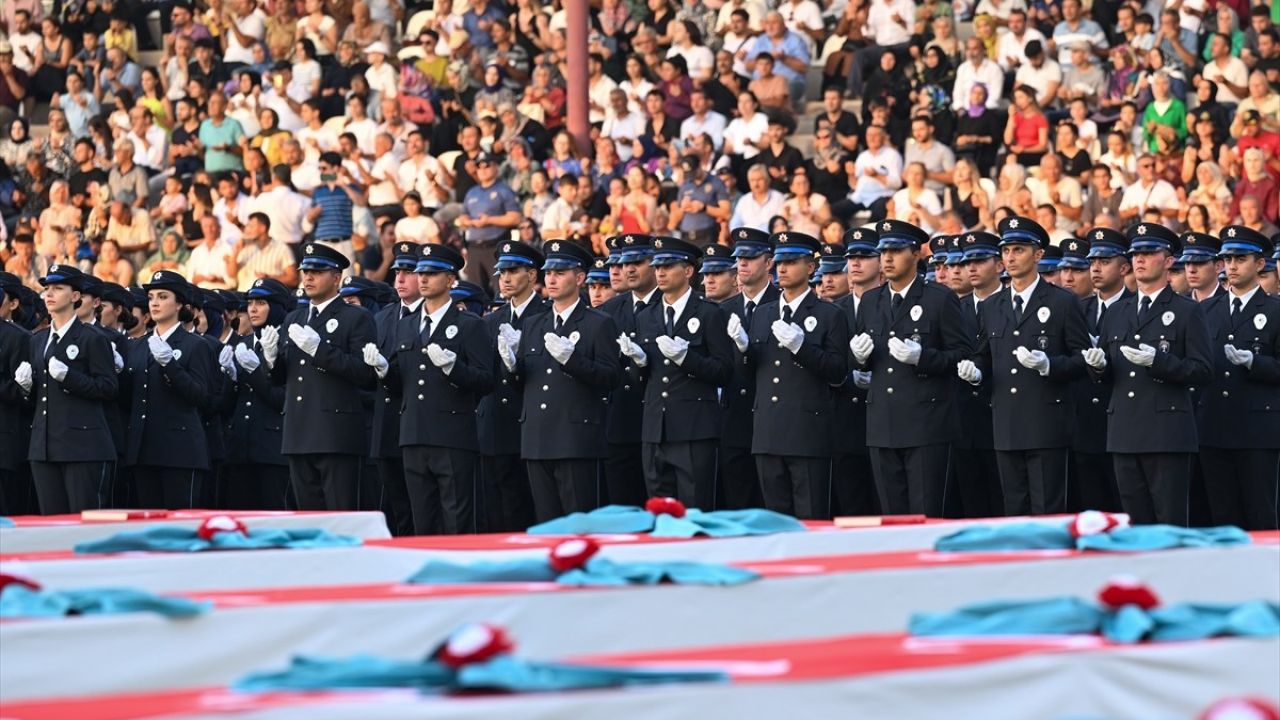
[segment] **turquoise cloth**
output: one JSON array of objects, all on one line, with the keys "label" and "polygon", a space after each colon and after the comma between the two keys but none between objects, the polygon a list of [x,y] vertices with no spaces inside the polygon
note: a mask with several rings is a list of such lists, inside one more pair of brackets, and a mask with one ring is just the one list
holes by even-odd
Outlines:
[{"label": "turquoise cloth", "polygon": [[1077,634],[1096,633],[1101,625],[1103,612],[1093,604],[1074,598],[1065,597],[1030,601],[996,601],[966,606],[951,612],[913,614],[908,623],[908,633],[917,636],[979,636],[1002,635]]},{"label": "turquoise cloth", "polygon": [[4,528],[15,527],[14,521],[7,517],[0,516],[0,528]]},{"label": "turquoise cloth", "polygon": [[306,549],[359,546],[361,542],[360,538],[334,534],[322,529],[314,528],[249,530],[247,535],[236,532],[219,532],[209,541],[199,538],[195,530],[175,527],[157,527],[139,531],[122,532],[104,539],[78,544],[74,549],[77,554],[112,553],[138,551],[163,552],[195,552],[216,550],[295,549]]},{"label": "turquoise cloth", "polygon": [[418,584],[459,584],[493,582],[554,582],[576,586],[604,586],[672,584],[724,586],[735,585],[759,579],[759,573],[726,565],[682,561],[619,563],[597,556],[589,559],[583,567],[558,574],[545,559],[529,559],[461,564],[438,560],[430,560],[406,582]]},{"label": "turquoise cloth", "polygon": [[1063,550],[1073,549],[1116,552],[1151,551],[1186,547],[1224,546],[1248,544],[1252,541],[1246,532],[1236,527],[1186,528],[1168,525],[1143,525],[1116,529],[1109,532],[1075,538],[1071,536],[1067,524],[1037,523],[1013,523],[998,525],[982,525],[967,527],[938,539],[935,543],[934,550],[948,552],[983,552],[1058,549]]},{"label": "turquoise cloth", "polygon": [[213,605],[208,602],[198,602],[182,598],[158,596],[147,592],[124,588],[95,588],[71,590],[34,590],[24,585],[14,583],[6,586],[0,594],[0,618],[36,618],[75,615],[109,615],[144,612],[152,612],[168,618],[187,618],[207,612]]},{"label": "turquoise cloth", "polygon": [[804,531],[804,524],[792,517],[771,511],[759,509],[705,512],[695,509],[688,510],[682,519],[669,515],[655,515],[641,508],[612,505],[585,513],[575,513],[530,527],[526,532],[536,535],[559,535],[637,533],[650,533],[656,537],[689,538],[701,535],[713,537],[735,537]]},{"label": "turquoise cloth", "polygon": [[463,690],[500,690],[514,692],[539,692],[618,687],[642,684],[686,682],[722,682],[728,679],[726,673],[715,671],[672,671],[589,666],[521,660],[510,655],[501,655],[488,661],[465,666],[456,670],[434,660],[400,661],[364,655],[345,658],[294,657],[289,668],[282,671],[251,674],[235,682],[233,688],[240,691],[263,692],[282,690],[316,690],[350,688],[414,688],[441,692]]}]

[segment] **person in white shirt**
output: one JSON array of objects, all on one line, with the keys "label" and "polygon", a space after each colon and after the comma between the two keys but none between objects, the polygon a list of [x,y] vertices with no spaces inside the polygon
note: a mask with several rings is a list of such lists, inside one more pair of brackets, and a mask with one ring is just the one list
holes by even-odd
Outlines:
[{"label": "person in white shirt", "polygon": [[874,126],[868,126],[865,133],[867,148],[860,153],[854,163],[853,171],[848,177],[853,190],[847,195],[853,211],[868,209],[874,213],[902,184],[903,157],[888,144],[885,128]]},{"label": "person in white shirt", "polygon": [[1024,51],[1026,60],[1017,70],[1015,76],[1014,87],[1025,85],[1035,90],[1037,103],[1042,107],[1048,107],[1056,99],[1063,77],[1060,65],[1046,53],[1040,40],[1030,41]]},{"label": "person in white shirt", "polygon": [[849,86],[853,93],[860,96],[863,91],[864,78],[878,64],[885,50],[891,50],[897,53],[904,53],[910,42],[916,14],[916,4],[911,0],[870,0],[864,36],[871,38],[873,44],[856,51],[852,64]]},{"label": "person in white shirt", "polygon": [[239,184],[233,175],[227,174],[218,179],[217,186],[219,198],[214,204],[212,214],[219,222],[220,234],[220,241],[230,249],[242,238],[242,229],[248,221],[250,198],[240,192]]},{"label": "person in white shirt", "polygon": [[690,94],[690,105],[693,115],[685,119],[681,125],[680,138],[687,142],[699,135],[704,133],[711,137],[715,149],[719,150],[723,143],[723,139],[727,124],[726,117],[711,109],[711,103],[707,98],[704,91],[700,89],[694,89]]},{"label": "person in white shirt", "polygon": [[646,121],[644,115],[631,109],[625,91],[616,87],[610,94],[610,107],[601,130],[601,136],[614,140],[619,160],[624,164],[632,158],[634,141],[645,135]]},{"label": "person in white shirt", "polygon": [[1013,16],[1017,13],[1021,13],[1025,24],[1026,4],[1024,0],[980,0],[974,11],[974,16],[986,15],[992,18],[998,26],[1008,26],[1012,28],[1014,24]]},{"label": "person in white shirt", "polygon": [[439,243],[439,225],[430,217],[422,214],[423,207],[421,198],[416,191],[410,191],[405,194],[403,201],[405,216],[395,223],[395,237],[397,242],[411,242],[416,244]]},{"label": "person in white shirt", "polygon": [[[1026,184],[1031,196],[1032,205],[1048,205],[1053,207],[1056,217],[1056,228],[1067,233],[1072,233],[1080,227],[1080,219],[1083,209],[1083,197],[1081,185],[1075,178],[1063,175],[1062,159],[1054,153],[1047,153],[1040,159],[1039,176],[1028,179]],[[1054,230],[1052,226],[1044,226],[1046,230]]]},{"label": "person in white shirt", "polygon": [[754,164],[748,169],[747,176],[750,191],[739,198],[730,220],[730,227],[735,228],[748,227],[764,232],[770,232],[769,223],[772,218],[781,214],[786,198],[781,192],[771,189],[768,173],[762,164]]},{"label": "person in white shirt", "polygon": [[755,0],[730,0],[722,5],[719,10],[714,32],[723,34],[731,24],[733,14],[740,10],[747,15],[747,27],[754,32],[759,32],[761,28],[761,23],[768,10],[766,3]]},{"label": "person in white shirt", "polygon": [[32,24],[30,16],[24,9],[15,14],[15,26],[7,38],[13,50],[13,65],[29,75],[33,74],[37,57],[43,52],[41,34],[35,30],[36,26]]},{"label": "person in white shirt", "polygon": [[347,102],[347,117],[342,131],[351,133],[355,137],[361,155],[367,158],[373,158],[375,154],[375,139],[378,133],[377,124],[367,116],[367,103],[358,95],[352,95]]},{"label": "person in white shirt", "polygon": [[723,134],[724,141],[723,150],[726,155],[738,155],[744,160],[751,160],[760,153],[760,146],[763,142],[768,130],[768,118],[759,109],[759,103],[751,92],[745,90],[739,94],[737,103],[739,116],[729,123]]},{"label": "person in white shirt", "polygon": [[272,179],[268,189],[253,199],[250,204],[250,212],[259,212],[267,216],[270,222],[269,234],[272,239],[288,245],[296,253],[295,258],[300,256],[298,249],[303,237],[303,223],[311,204],[310,200],[294,191],[291,180],[291,174],[288,168],[283,166],[277,166],[270,171]]},{"label": "person in white shirt", "polygon": [[131,127],[126,137],[134,144],[134,163],[152,174],[159,172],[166,167],[168,136],[164,129],[155,125],[150,110],[142,105],[136,105],[129,113]]},{"label": "person in white shirt", "polygon": [[812,0],[785,0],[777,5],[777,11],[782,15],[784,22],[788,28],[805,39],[811,50],[819,43],[823,41],[825,34],[825,27],[822,15],[822,9]]},{"label": "person in white shirt", "polygon": [[567,237],[582,228],[583,209],[577,204],[578,188],[577,177],[566,175],[559,178],[556,182],[558,196],[545,211],[540,231],[543,236],[548,238],[559,237]]},{"label": "person in white shirt", "polygon": [[588,61],[588,81],[589,123],[603,123],[606,109],[609,105],[612,92],[617,86],[613,80],[603,73],[603,59],[600,55],[592,53]]},{"label": "person in white shirt", "polygon": [[[1015,9],[1008,13],[1008,27],[1000,35],[997,44],[997,53],[996,62],[1007,72],[1014,72],[1027,62],[1027,56],[1025,50],[1028,43],[1034,40],[1044,44],[1045,37],[1038,29],[1027,26],[1027,17],[1024,9]],[[1011,0],[1020,4],[1022,0]]]},{"label": "person in white shirt", "polygon": [[399,163],[392,152],[394,141],[389,134],[379,133],[375,140],[375,149],[376,157],[371,168],[365,172],[363,168],[360,183],[368,187],[368,206],[375,217],[395,215],[399,215],[401,190],[397,184]]},{"label": "person in white shirt", "polygon": [[426,138],[422,130],[412,130],[406,140],[406,156],[397,171],[398,185],[402,190],[417,192],[424,210],[433,212],[443,206],[449,200],[448,177],[442,166],[436,158],[426,153]]},{"label": "person in white shirt", "polygon": [[292,65],[282,61],[276,63],[271,79],[271,85],[263,90],[259,104],[259,108],[268,108],[276,111],[280,128],[292,133],[297,131],[303,127],[303,122],[299,114],[302,103],[311,98],[310,90],[304,84],[297,82],[293,77]]},{"label": "person in white shirt", "polygon": [[1205,65],[1202,76],[1218,86],[1217,101],[1224,104],[1238,104],[1248,96],[1248,69],[1242,60],[1231,55],[1231,39],[1225,35],[1215,32],[1210,39],[1211,60]]},{"label": "person in white shirt", "polygon": [[305,163],[318,166],[320,155],[325,152],[336,151],[339,147],[337,134],[325,126],[322,119],[320,101],[314,98],[302,102],[300,116],[305,125],[293,133],[303,150]]},{"label": "person in white shirt", "polygon": [[966,60],[957,70],[953,91],[952,110],[960,111],[967,107],[970,90],[975,83],[984,83],[988,90],[986,105],[987,109],[995,109],[999,106],[1003,93],[1004,75],[999,65],[988,59],[985,45],[982,40],[976,37],[971,37],[966,42]]},{"label": "person in white shirt", "polygon": [[191,283],[201,288],[212,289],[234,289],[236,284],[234,279],[228,271],[227,259],[232,251],[232,246],[220,241],[221,224],[213,215],[206,215],[201,219],[200,224],[203,236],[202,241],[191,253],[186,265],[187,272]]},{"label": "person in white shirt", "polygon": [[691,20],[676,20],[668,25],[672,40],[672,45],[665,57],[670,58],[678,55],[684,58],[687,66],[687,75],[697,83],[701,83],[710,79],[714,68],[714,56],[711,50],[704,45],[699,31]]},{"label": "person in white shirt", "polygon": [[399,74],[395,68],[387,62],[387,57],[390,51],[386,44],[381,41],[375,41],[363,51],[370,64],[364,75],[366,80],[373,95],[371,103],[374,108],[379,108],[381,100],[385,98],[396,99],[398,92]]},{"label": "person in white shirt", "polygon": [[1137,162],[1139,180],[1125,190],[1119,209],[1119,214],[1122,221],[1127,224],[1139,219],[1150,209],[1158,210],[1165,220],[1174,220],[1179,212],[1180,201],[1174,188],[1166,181],[1157,177],[1155,167],[1155,157],[1151,155],[1142,155]]},{"label": "person in white shirt", "polygon": [[240,65],[250,65],[254,63],[253,46],[262,42],[265,36],[265,16],[256,6],[255,0],[231,0],[233,11],[232,23],[227,24],[222,35],[224,53],[223,60],[225,64],[233,66]]}]

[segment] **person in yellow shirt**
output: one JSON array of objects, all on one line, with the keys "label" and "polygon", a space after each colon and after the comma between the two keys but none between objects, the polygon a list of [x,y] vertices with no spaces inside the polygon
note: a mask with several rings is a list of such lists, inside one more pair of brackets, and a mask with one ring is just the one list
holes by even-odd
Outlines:
[{"label": "person in yellow shirt", "polygon": [[136,35],[125,12],[122,8],[112,12],[108,29],[104,34],[103,39],[105,51],[117,47],[124,51],[130,60],[136,63],[139,59]]}]

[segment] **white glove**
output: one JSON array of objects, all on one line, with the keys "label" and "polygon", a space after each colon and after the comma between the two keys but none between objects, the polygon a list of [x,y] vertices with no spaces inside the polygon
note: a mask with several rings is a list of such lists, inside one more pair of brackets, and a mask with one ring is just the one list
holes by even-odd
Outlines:
[{"label": "white glove", "polygon": [[314,329],[308,326],[299,325],[295,323],[288,328],[288,335],[291,341],[301,350],[308,355],[314,357],[320,343],[320,337]]},{"label": "white glove", "polygon": [[499,338],[505,338],[510,348],[514,350],[518,348],[522,337],[522,332],[516,329],[508,323],[502,323],[499,328]]},{"label": "white glove", "polygon": [[148,338],[148,345],[150,352],[155,360],[163,366],[168,364],[173,358],[173,353],[172,349],[167,342],[162,339],[156,334],[152,333]]},{"label": "white glove", "polygon": [[[512,344],[511,339],[509,335],[504,335],[501,328],[497,340],[498,354],[508,372],[514,372],[516,365],[516,350],[518,346],[518,341],[519,331],[514,331],[517,337],[515,344]],[[501,327],[510,328],[508,324]]]},{"label": "white glove", "polygon": [[854,370],[852,373],[852,377],[855,387],[865,390],[869,388],[871,382],[872,374],[870,371],[862,371]]},{"label": "white glove", "polygon": [[1031,351],[1023,347],[1018,347],[1015,351],[1016,358],[1020,364],[1029,369],[1035,370],[1042,376],[1047,376],[1050,369],[1050,364],[1048,356],[1042,351],[1038,350]]},{"label": "white glove", "polygon": [[780,319],[775,321],[771,326],[772,334],[782,348],[786,349],[793,354],[797,353],[803,342],[804,336],[804,332],[796,323],[786,323]]},{"label": "white glove", "polygon": [[1107,363],[1105,352],[1101,348],[1093,347],[1081,351],[1087,365],[1097,370],[1101,370],[1106,367]]},{"label": "white glove", "polygon": [[972,385],[980,384],[982,379],[982,373],[971,360],[962,360],[957,365],[957,377]]},{"label": "white glove", "polygon": [[220,352],[218,359],[219,365],[224,373],[234,381],[237,379],[237,373],[234,361],[234,351],[231,346],[224,346]]},{"label": "white glove", "polygon": [[22,388],[25,393],[29,394],[33,385],[33,376],[31,363],[24,361],[17,366],[14,375],[14,379]]},{"label": "white glove", "polygon": [[382,379],[386,377],[389,365],[387,360],[380,353],[375,343],[369,342],[362,348],[364,364],[374,368],[378,378]]},{"label": "white glove", "polygon": [[656,342],[661,353],[677,365],[682,365],[687,355],[689,347],[689,342],[682,338],[674,338],[663,335],[657,338]]},{"label": "white glove", "polygon": [[252,373],[260,366],[260,360],[256,353],[249,349],[244,343],[240,343],[235,347],[234,355],[237,362],[245,371]]},{"label": "white glove", "polygon": [[60,382],[65,379],[67,373],[69,368],[66,364],[56,357],[51,357],[48,366],[48,372],[55,380]]},{"label": "white glove", "polygon": [[636,343],[624,332],[619,335],[617,341],[621,354],[630,359],[639,367],[646,367],[648,362],[647,355],[643,349]]},{"label": "white glove", "polygon": [[858,364],[864,364],[870,356],[874,348],[874,342],[868,333],[861,333],[850,340],[849,346]]},{"label": "white glove", "polygon": [[740,318],[735,313],[730,313],[727,326],[727,333],[740,353],[745,353],[747,349],[749,340],[747,331],[743,326]]},{"label": "white glove", "polygon": [[1155,348],[1144,343],[1139,345],[1137,349],[1126,346],[1121,346],[1121,352],[1129,362],[1139,366],[1148,367],[1152,366],[1156,353]]},{"label": "white glove", "polygon": [[112,350],[114,370],[118,375],[124,368],[124,360],[116,348],[112,345]]},{"label": "white glove", "polygon": [[890,339],[888,343],[888,349],[892,357],[898,361],[910,365],[917,365],[919,362],[922,348],[918,342],[909,339],[905,341],[896,337]]},{"label": "white glove", "polygon": [[259,337],[259,342],[262,348],[263,355],[269,367],[274,367],[278,354],[279,332],[275,326],[264,326]]},{"label": "white glove", "polygon": [[434,365],[442,370],[445,375],[450,375],[457,361],[457,356],[456,352],[444,349],[435,343],[430,343],[427,348],[429,358]]},{"label": "white glove", "polygon": [[564,365],[572,354],[576,346],[569,339],[551,332],[544,333],[544,344],[549,354],[560,364]]},{"label": "white glove", "polygon": [[1235,365],[1250,368],[1254,359],[1254,353],[1247,350],[1238,349],[1230,344],[1224,345],[1224,350],[1227,360]]}]

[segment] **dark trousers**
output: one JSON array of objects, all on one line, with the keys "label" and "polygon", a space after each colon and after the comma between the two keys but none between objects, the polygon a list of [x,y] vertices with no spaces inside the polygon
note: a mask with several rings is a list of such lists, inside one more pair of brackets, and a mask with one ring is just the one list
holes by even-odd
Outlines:
[{"label": "dark trousers", "polygon": [[830,458],[757,454],[755,458],[766,508],[802,519],[830,519],[831,471]]},{"label": "dark trousers", "polygon": [[754,457],[748,448],[722,446],[720,447],[719,464],[719,484],[716,503],[717,509],[747,509],[764,507],[764,502]]},{"label": "dark trousers", "polygon": [[986,449],[951,447],[944,501],[944,516],[950,518],[982,518],[999,517],[1005,514],[1004,495],[1000,481],[1000,474],[994,450]]},{"label": "dark trousers", "polygon": [[5,516],[30,515],[39,513],[39,507],[28,467],[27,469],[9,470],[0,470],[0,515]]},{"label": "dark trousers", "polygon": [[1067,447],[1012,451],[996,451],[996,457],[1003,491],[1005,514],[1009,516],[1054,514],[1066,512]]},{"label": "dark trousers", "polygon": [[608,504],[635,506],[643,506],[648,497],[646,488],[645,475],[641,459],[641,447],[639,443],[633,444],[609,444],[608,455],[603,464],[605,484],[605,495]]},{"label": "dark trousers", "polygon": [[287,456],[291,482],[299,511],[354,511],[357,505],[357,488],[362,459],[359,455],[339,454],[300,454]]},{"label": "dark trousers", "polygon": [[861,454],[836,455],[832,462],[831,476],[833,515],[845,516],[880,515],[880,505],[872,471],[869,455]]},{"label": "dark trousers", "polygon": [[207,471],[190,468],[178,468],[154,466],[133,466],[133,476],[139,501],[144,508],[181,509],[191,509],[197,507],[203,493]]},{"label": "dark trousers", "polygon": [[475,533],[474,510],[476,455],[474,451],[434,446],[415,445],[402,447],[406,486],[411,506],[415,535]]},{"label": "dark trousers", "polygon": [[110,480],[114,463],[101,461],[93,462],[53,462],[31,461],[31,470],[40,512],[44,515],[75,513],[88,509],[98,509],[104,507],[109,497]]},{"label": "dark trousers", "polygon": [[394,537],[413,535],[414,530],[411,505],[406,484],[402,459],[397,458],[382,458],[378,460],[378,473],[382,488],[381,501],[381,509],[387,521],[388,528]]},{"label": "dark trousers", "polygon": [[675,497],[687,506],[709,511],[714,509],[716,466],[716,447],[718,443],[714,440],[683,442],[644,443],[642,447],[642,462],[648,495],[652,497]]},{"label": "dark trousers", "polygon": [[1095,510],[1114,512],[1121,512],[1121,505],[1115,477],[1114,465],[1109,455],[1102,453],[1092,453],[1074,452],[1073,456],[1074,466],[1070,475],[1068,486],[1069,493],[1076,496],[1069,509],[1074,511]]},{"label": "dark trousers", "polygon": [[290,479],[289,468],[284,465],[256,464],[237,464],[224,466],[225,488],[223,507],[230,510],[263,510],[282,511],[290,509]]},{"label": "dark trousers", "polygon": [[497,241],[491,242],[467,242],[466,247],[466,263],[463,269],[463,278],[478,285],[486,290],[492,296],[496,294],[491,286],[491,279],[495,271]]},{"label": "dark trousers", "polygon": [[882,514],[923,514],[929,517],[942,517],[946,478],[948,470],[949,444],[934,444],[910,448],[869,448],[872,467],[880,497]]},{"label": "dark trousers", "polygon": [[1206,482],[1213,523],[1236,525],[1248,530],[1274,530],[1280,527],[1280,520],[1277,516],[1277,494],[1280,481],[1280,450],[1227,449],[1200,447],[1200,462]]},{"label": "dark trousers", "polygon": [[525,464],[517,455],[499,455],[480,457],[481,496],[484,504],[484,532],[521,532],[534,523],[533,501]]},{"label": "dark trousers", "polygon": [[1130,515],[1132,525],[1157,523],[1184,526],[1188,525],[1188,497],[1191,457],[1188,453],[1147,453],[1141,454],[1113,453],[1113,462],[1123,510]]},{"label": "dark trousers", "polygon": [[574,512],[586,512],[596,508],[599,503],[598,461],[594,459],[565,459],[561,460],[528,460],[526,465],[537,522],[544,522]]}]

